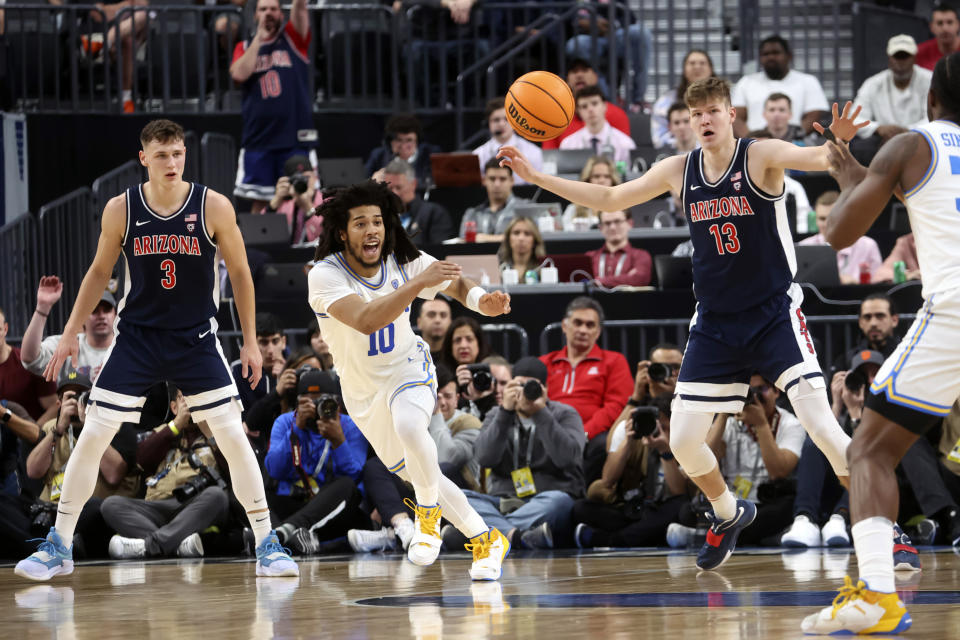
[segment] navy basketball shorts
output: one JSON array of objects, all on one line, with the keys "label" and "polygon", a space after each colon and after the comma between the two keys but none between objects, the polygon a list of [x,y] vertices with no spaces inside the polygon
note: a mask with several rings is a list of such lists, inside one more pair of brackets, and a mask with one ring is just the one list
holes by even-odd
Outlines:
[{"label": "navy basketball shorts", "polygon": [[773,297],[754,307],[735,313],[716,313],[699,308],[693,319],[677,383],[674,410],[714,413],[739,413],[742,409],[747,395],[751,374],[758,373],[785,392],[804,378],[815,388],[825,388],[825,381],[800,307],[803,299],[801,288],[795,282],[787,292]]},{"label": "navy basketball shorts", "polygon": [[317,162],[315,151],[304,148],[289,148],[291,149],[266,150],[240,149],[234,195],[253,200],[271,200],[275,194],[276,184],[279,178],[284,175],[284,163],[291,157],[295,155],[304,155],[309,157],[314,167]]},{"label": "navy basketball shorts", "polygon": [[216,335],[216,321],[212,319],[205,323],[189,329],[166,330],[132,324],[119,320],[114,340],[90,395],[90,402],[108,417],[124,422],[138,422],[147,390],[156,383],[167,381],[176,385],[183,394],[194,420],[198,422],[226,411],[232,399],[239,394]]}]

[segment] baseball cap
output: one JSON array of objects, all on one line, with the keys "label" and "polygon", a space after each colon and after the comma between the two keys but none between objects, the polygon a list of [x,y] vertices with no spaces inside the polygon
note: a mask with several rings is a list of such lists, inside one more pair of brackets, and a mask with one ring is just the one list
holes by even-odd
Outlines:
[{"label": "baseball cap", "polygon": [[547,380],[547,367],[539,358],[530,356],[519,359],[513,366],[512,373],[515,378],[520,376],[533,378],[539,380],[542,384],[546,384]]},{"label": "baseball cap", "polygon": [[317,369],[311,369],[300,374],[297,387],[297,394],[300,395],[311,393],[318,393],[335,395],[340,396],[341,392],[339,377],[335,374]]},{"label": "baseball cap", "polygon": [[312,171],[313,167],[308,157],[302,154],[298,154],[292,156],[285,161],[284,168],[284,175],[289,176],[306,171]]},{"label": "baseball cap", "polygon": [[111,307],[115,309],[117,307],[116,300],[114,296],[109,289],[105,289],[100,299],[100,302],[107,302]]},{"label": "baseball cap", "polygon": [[905,34],[899,34],[890,38],[888,42],[886,52],[889,57],[899,52],[903,52],[912,55],[916,55],[918,50],[917,44],[912,36]]},{"label": "baseball cap", "polygon": [[871,363],[880,366],[884,363],[884,357],[880,352],[873,350],[863,350],[856,353],[851,360],[850,370],[852,371],[867,363]]},{"label": "baseball cap", "polygon": [[576,57],[568,61],[567,68],[567,73],[582,68],[593,69],[593,65],[586,59],[581,57]]},{"label": "baseball cap", "polygon": [[70,365],[69,360],[62,368],[58,378],[57,389],[58,393],[71,389],[81,391],[86,391],[92,389],[92,383],[88,374],[76,369]]}]

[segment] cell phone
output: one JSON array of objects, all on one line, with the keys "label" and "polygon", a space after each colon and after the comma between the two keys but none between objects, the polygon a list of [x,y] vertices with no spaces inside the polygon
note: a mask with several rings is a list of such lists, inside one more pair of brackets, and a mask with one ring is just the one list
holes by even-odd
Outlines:
[{"label": "cell phone", "polygon": [[633,430],[633,438],[638,439],[649,436],[656,430],[659,413],[659,409],[654,406],[641,406],[634,409],[631,414]]}]

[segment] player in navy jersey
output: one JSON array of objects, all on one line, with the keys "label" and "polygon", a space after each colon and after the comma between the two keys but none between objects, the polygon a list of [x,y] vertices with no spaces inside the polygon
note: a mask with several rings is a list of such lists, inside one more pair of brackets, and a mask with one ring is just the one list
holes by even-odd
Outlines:
[{"label": "player in navy jersey", "polygon": [[[711,502],[713,522],[696,564],[703,569],[716,569],[731,555],[739,532],[755,518],[756,508],[751,501],[736,498],[727,487],[715,458],[705,441],[715,413],[739,413],[748,397],[750,374],[758,372],[787,393],[798,417],[816,444],[823,450],[843,483],[848,475],[845,453],[849,440],[831,413],[825,390],[826,386],[800,307],[802,292],[792,279],[797,265],[784,205],[784,170],[824,171],[830,168],[827,147],[801,147],[779,140],[736,139],[732,131],[736,113],[730,102],[729,86],[722,79],[710,78],[692,83],[684,96],[701,149],[664,159],[639,178],[614,188],[567,180],[537,172],[515,147],[503,147],[498,155],[519,176],[570,201],[598,211],[620,211],[668,192],[681,194],[694,249],[693,264],[694,288],[698,303],[678,379],[671,417],[671,448],[681,466]],[[841,117],[835,109],[830,131],[839,139],[849,140],[864,123],[856,124],[848,102]]]},{"label": "player in navy jersey", "polygon": [[262,361],[255,339],[253,283],[233,208],[223,195],[182,179],[185,155],[183,128],[168,120],[155,120],[142,129],[140,161],[148,170],[149,181],[111,199],[104,209],[97,253],[81,284],[77,299],[60,341],[43,375],[52,381],[69,356],[75,367],[78,354],[77,333],[98,300],[122,251],[127,267],[125,295],[119,305],[114,339],[89,398],[85,426],[66,469],[55,525],[35,553],[16,565],[16,574],[39,581],[74,571],[71,544],[79,513],[92,493],[102,455],[123,422],[138,422],[147,389],[158,381],[172,381],[182,390],[195,422],[205,422],[231,467],[234,493],[245,508],[257,541],[257,576],[298,575],[298,569],[272,532],[259,466],[242,428],[236,387],[216,336],[215,315],[220,296],[216,254],[220,250],[232,282],[243,333],[242,373],[253,388],[260,381]]},{"label": "player in navy jersey", "polygon": [[242,112],[243,128],[235,195],[253,200],[253,213],[260,213],[274,196],[276,181],[284,174],[284,162],[293,155],[308,155],[317,137],[312,118],[309,76],[311,70],[308,49],[311,38],[306,0],[293,0],[289,21],[285,22],[278,0],[257,0],[255,17],[257,28],[253,39],[237,43],[230,69],[231,77],[243,86]]}]

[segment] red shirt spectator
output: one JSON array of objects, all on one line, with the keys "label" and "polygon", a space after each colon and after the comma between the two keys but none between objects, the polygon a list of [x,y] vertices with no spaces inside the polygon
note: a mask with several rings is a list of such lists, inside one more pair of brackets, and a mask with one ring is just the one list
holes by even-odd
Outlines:
[{"label": "red shirt spectator", "polygon": [[[599,78],[595,70],[591,67],[589,62],[583,59],[574,59],[570,64],[567,74],[567,82],[574,94],[583,87],[597,85]],[[628,116],[623,109],[608,101],[606,119],[610,125],[630,136],[630,125]],[[563,139],[586,126],[583,121],[575,112],[573,119],[567,129],[559,137],[542,142],[542,149],[558,149]]]},{"label": "red shirt spectator", "polygon": [[939,5],[933,10],[929,28],[934,37],[919,44],[915,60],[915,64],[932,71],[939,60],[949,53],[960,51],[960,18],[956,10],[946,5]]},{"label": "red shirt spectator", "polygon": [[595,299],[580,297],[573,300],[568,307],[566,316],[563,321],[563,328],[567,341],[567,347],[539,357],[548,368],[547,387],[550,400],[566,404],[574,408],[583,420],[585,434],[590,439],[607,431],[622,411],[633,390],[633,380],[625,357],[619,353],[601,349],[596,343],[601,331],[601,309]]},{"label": "red shirt spectator", "polygon": [[604,247],[585,253],[591,258],[594,277],[599,284],[606,287],[614,287],[619,285],[646,286],[650,284],[651,277],[652,259],[647,251],[631,247],[628,240],[628,232],[632,225],[630,211],[599,212],[599,226],[605,240]]},{"label": "red shirt spectator", "polygon": [[52,382],[47,382],[42,378],[27,371],[22,365],[19,349],[8,345],[5,340],[9,327],[2,310],[0,310],[0,399],[12,401],[21,404],[35,421],[39,419],[46,409],[53,405],[56,401],[56,384]]}]

